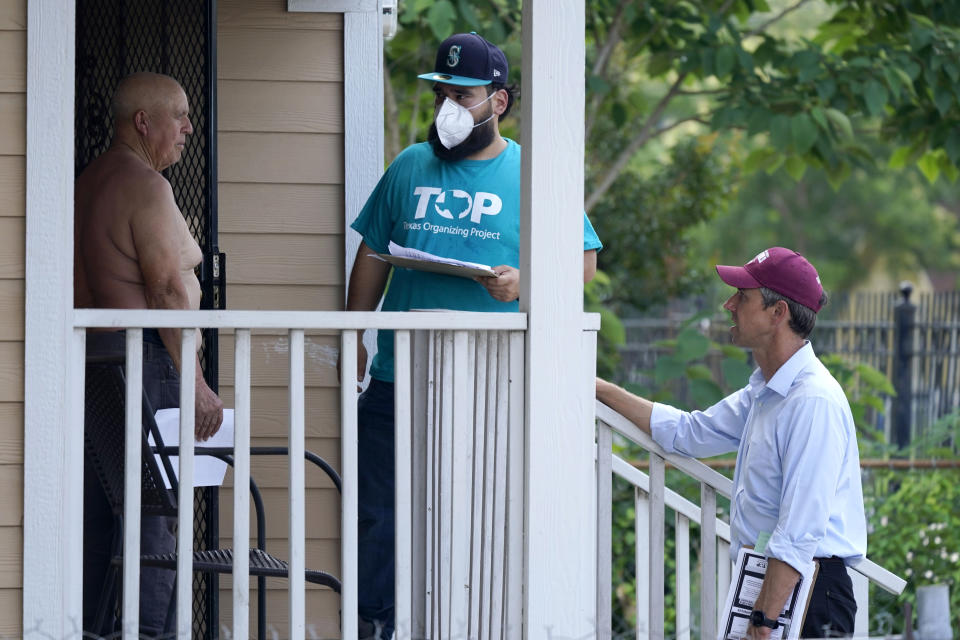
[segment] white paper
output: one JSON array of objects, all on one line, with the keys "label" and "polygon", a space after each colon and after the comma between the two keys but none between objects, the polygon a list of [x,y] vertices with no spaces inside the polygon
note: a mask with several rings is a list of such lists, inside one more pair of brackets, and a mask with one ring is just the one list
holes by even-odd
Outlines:
[{"label": "white paper", "polygon": [[[767,558],[751,549],[741,548],[738,554],[723,610],[723,615],[718,636],[718,640],[736,640],[746,637],[749,616],[761,588],[767,568]],[[787,601],[779,617],[780,627],[771,632],[770,639],[786,638],[790,640],[799,638],[803,618],[813,577],[812,562],[800,579]]]},{"label": "white paper", "polygon": [[451,265],[484,270],[491,270],[490,266],[482,264],[442,257],[426,252],[410,248],[403,247],[391,241],[388,246],[388,251],[390,255]]},{"label": "white paper", "polygon": [[[221,486],[225,476],[227,464],[216,457],[194,454],[194,487]],[[179,408],[159,409],[154,416],[162,439],[165,446],[179,446],[180,412]],[[195,450],[205,447],[234,447],[234,410],[224,408],[223,413],[223,421],[217,433],[204,442],[194,441]],[[154,454],[165,484],[168,489],[172,488],[161,461],[159,454]],[[169,456],[175,475],[179,480],[179,456]],[[149,437],[149,446],[155,446],[152,432]]]}]

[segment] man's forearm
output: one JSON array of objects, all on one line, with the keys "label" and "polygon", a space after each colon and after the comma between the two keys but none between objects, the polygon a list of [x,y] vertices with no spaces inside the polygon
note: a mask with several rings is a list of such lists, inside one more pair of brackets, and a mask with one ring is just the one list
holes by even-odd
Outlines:
[{"label": "man's forearm", "polygon": [[[189,310],[190,304],[186,290],[178,278],[173,285],[162,287],[146,287],[145,292],[145,297],[148,309]],[[177,370],[181,371],[181,341],[180,336],[181,330],[176,328],[161,328],[157,331]]]},{"label": "man's forearm", "polygon": [[755,603],[754,609],[763,611],[767,618],[774,619],[778,617],[800,577],[800,573],[788,564],[775,558],[768,558],[768,566],[761,590]]},{"label": "man's forearm", "polygon": [[368,254],[373,251],[362,241],[356,255],[350,277],[347,295],[346,311],[370,311],[375,310],[383,294],[390,268],[388,263],[372,258]]},{"label": "man's forearm", "polygon": [[596,395],[597,399],[627,418],[648,434],[651,433],[650,425],[653,403],[646,399],[633,394],[614,384],[597,377],[596,384]]}]

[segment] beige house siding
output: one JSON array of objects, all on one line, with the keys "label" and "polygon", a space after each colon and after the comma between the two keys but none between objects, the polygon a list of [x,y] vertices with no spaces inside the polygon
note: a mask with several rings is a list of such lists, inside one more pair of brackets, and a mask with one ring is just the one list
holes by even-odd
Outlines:
[{"label": "beige house siding", "polygon": [[[227,255],[227,303],[228,309],[341,310],[344,294],[343,15],[337,14],[286,13],[286,0],[219,0],[218,5],[218,92],[219,246]],[[339,338],[334,335],[313,335],[306,338],[306,446],[339,469],[339,393],[335,367]],[[286,445],[288,346],[286,336],[255,334],[252,340],[252,446]],[[326,477],[308,462],[306,466],[306,565],[339,574],[339,496]],[[286,458],[254,458],[251,473],[261,488],[266,506],[268,550],[283,558],[287,557],[288,500]],[[339,595],[308,585],[306,625],[319,637],[339,636]],[[287,627],[286,580],[269,580],[268,627],[284,638]],[[226,406],[233,406],[233,336],[221,335],[220,384]],[[221,535],[224,546],[231,544],[233,490],[221,492]],[[230,577],[221,578],[221,625],[231,625]],[[255,596],[251,593],[251,611],[256,612]]]},{"label": "beige house siding", "polygon": [[23,533],[23,424],[25,223],[26,79],[26,39],[27,13],[26,0],[0,2],[0,638],[21,636]]}]

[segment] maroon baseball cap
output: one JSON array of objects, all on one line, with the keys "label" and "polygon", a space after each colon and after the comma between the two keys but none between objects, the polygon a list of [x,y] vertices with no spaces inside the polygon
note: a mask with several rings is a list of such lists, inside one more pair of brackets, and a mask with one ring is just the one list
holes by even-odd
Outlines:
[{"label": "maroon baseball cap", "polygon": [[817,271],[802,255],[793,250],[781,247],[773,247],[763,251],[743,266],[716,266],[719,277],[727,284],[733,287],[747,289],[765,287],[809,308],[816,312],[820,310],[823,290]]}]

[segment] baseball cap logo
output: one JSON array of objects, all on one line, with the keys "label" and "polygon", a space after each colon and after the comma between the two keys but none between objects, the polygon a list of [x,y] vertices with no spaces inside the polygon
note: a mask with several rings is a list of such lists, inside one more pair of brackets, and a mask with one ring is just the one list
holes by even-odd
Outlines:
[{"label": "baseball cap logo", "polygon": [[448,67],[453,67],[457,66],[460,60],[461,46],[459,45],[452,45],[449,50],[446,61]]},{"label": "baseball cap logo", "polygon": [[769,256],[769,250],[764,250],[755,257],[752,262],[755,262],[759,264],[766,260]]}]

